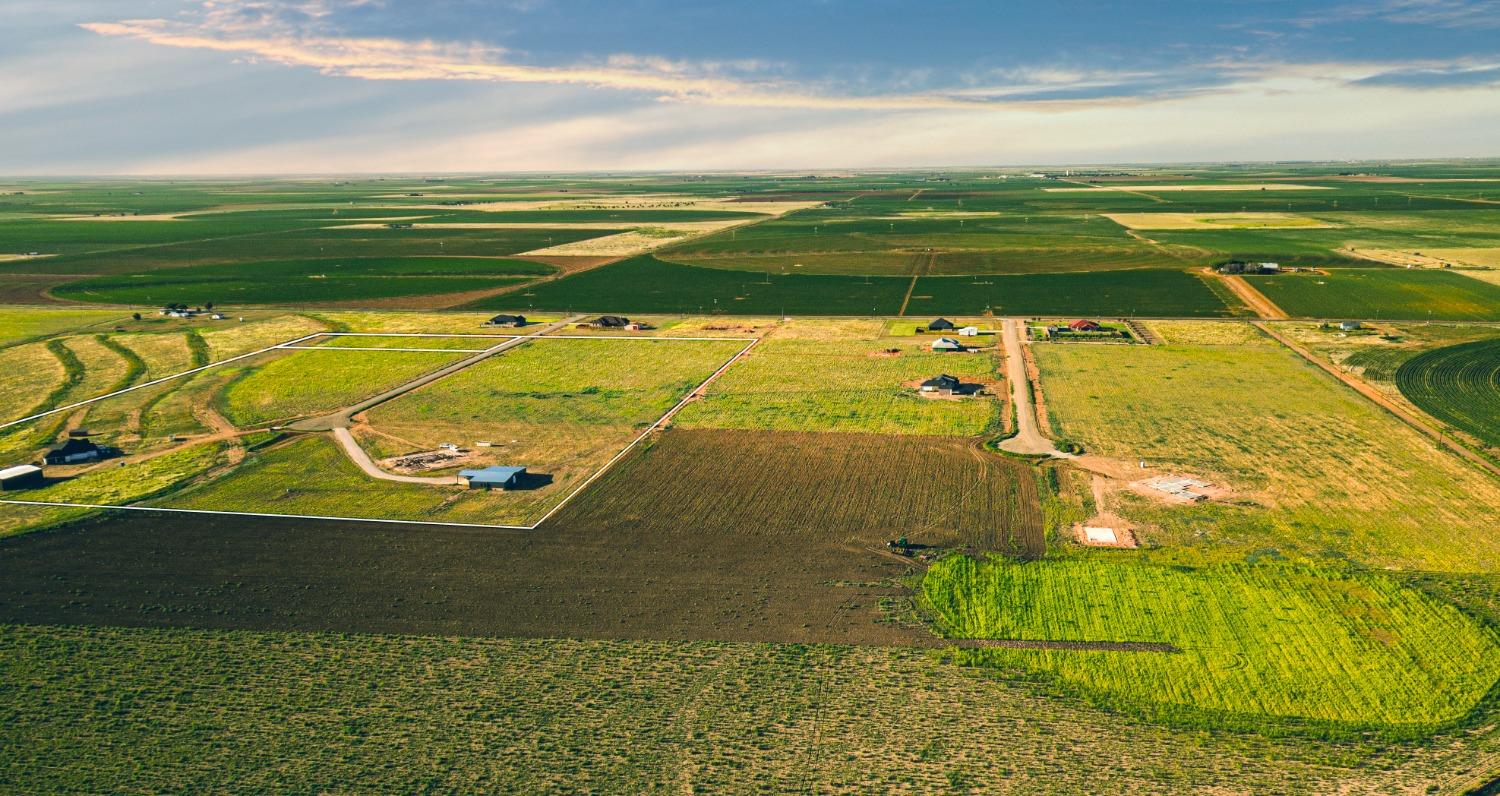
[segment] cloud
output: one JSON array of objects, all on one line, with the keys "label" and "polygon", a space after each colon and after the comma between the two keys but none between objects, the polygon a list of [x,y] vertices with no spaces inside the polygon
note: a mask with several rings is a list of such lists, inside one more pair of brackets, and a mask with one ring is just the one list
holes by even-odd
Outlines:
[{"label": "cloud", "polygon": [[1416,66],[1387,70],[1352,81],[1352,85],[1395,87],[1418,89],[1437,89],[1500,85],[1500,64],[1468,64],[1462,65]]},{"label": "cloud", "polygon": [[325,24],[332,12],[326,0],[295,2],[219,2],[207,4],[194,20],[139,19],[82,23],[80,27],[102,36],[135,39],[166,47],[217,51],[251,59],[313,69],[327,75],[370,80],[454,80],[569,85],[643,93],[664,101],[724,106],[888,111],[893,110],[981,109],[1020,104],[1038,110],[1063,110],[1079,104],[1120,104],[1155,101],[1211,90],[1218,81],[1203,75],[1186,77],[1152,73],[1083,73],[1066,70],[1016,70],[989,75],[1000,80],[922,92],[841,92],[835,87],[798,83],[778,77],[776,64],[750,59],[727,61],[689,61],[631,54],[613,54],[598,62],[556,66],[521,63],[507,48],[489,45],[338,35]]},{"label": "cloud", "polygon": [[1362,2],[1336,6],[1323,14],[1301,17],[1296,22],[1305,27],[1372,19],[1398,24],[1421,25],[1443,28],[1500,28],[1500,0],[1368,0]]}]

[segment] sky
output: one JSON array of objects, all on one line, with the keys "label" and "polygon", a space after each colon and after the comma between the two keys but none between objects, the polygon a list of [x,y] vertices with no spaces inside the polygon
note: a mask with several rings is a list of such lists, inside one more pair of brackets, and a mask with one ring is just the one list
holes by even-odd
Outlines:
[{"label": "sky", "polygon": [[819,169],[1500,156],[1500,0],[1373,0],[1317,3],[1282,0],[967,2],[956,0],[762,0],[758,2],[606,0],[0,0],[0,175],[49,175]]}]

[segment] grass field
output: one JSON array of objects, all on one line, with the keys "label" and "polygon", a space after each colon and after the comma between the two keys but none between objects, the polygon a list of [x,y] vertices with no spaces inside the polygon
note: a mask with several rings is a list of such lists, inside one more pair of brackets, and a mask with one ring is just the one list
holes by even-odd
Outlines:
[{"label": "grass field", "polygon": [[1394,380],[1403,395],[1433,416],[1475,437],[1485,447],[1500,448],[1500,338],[1460,344],[1423,353],[1406,361],[1396,370]]},{"label": "grass field", "polygon": [[917,280],[905,314],[917,315],[993,313],[999,315],[1171,316],[1206,317],[1227,316],[1243,310],[1226,305],[1226,299],[1197,276],[1177,269],[1138,270],[1014,276],[922,277]]},{"label": "grass field", "polygon": [[221,411],[232,423],[244,427],[336,410],[380,393],[461,358],[462,354],[395,351],[342,351],[313,349],[295,351],[255,366],[245,366],[244,375],[230,386],[219,401]]},{"label": "grass field", "polygon": [[1044,561],[1025,564],[953,556],[934,565],[923,578],[921,594],[947,632],[957,637],[1093,642],[1163,642],[1175,645],[1181,652],[988,649],[958,652],[960,660],[1036,671],[1101,704],[1204,727],[1249,726],[1282,720],[1312,731],[1376,731],[1417,737],[1466,718],[1500,679],[1500,637],[1457,610],[1381,576],[1277,565],[1228,565],[1196,570],[1105,560]]},{"label": "grass field", "polygon": [[1246,277],[1255,287],[1292,316],[1326,318],[1500,321],[1500,287],[1447,271],[1384,268],[1380,269],[1342,269],[1325,274],[1294,274]]},{"label": "grass field", "polygon": [[960,400],[924,400],[912,384],[947,372],[970,384],[999,382],[997,357],[993,352],[946,354],[926,350],[931,339],[862,337],[838,340],[788,339],[773,338],[762,343],[713,384],[704,398],[685,407],[676,423],[688,428],[730,428],[796,431],[827,431],[974,436],[1000,427],[1000,402],[993,397],[971,397]]},{"label": "grass field", "polygon": [[115,310],[2,307],[0,311],[0,346],[7,346],[22,341],[34,339],[91,326],[101,326],[127,317],[126,313]]},{"label": "grass field", "polygon": [[1125,494],[1124,513],[1151,527],[1143,536],[1173,557],[1236,558],[1270,550],[1296,558],[1346,557],[1376,565],[1443,571],[1489,571],[1500,552],[1500,544],[1488,530],[1500,522],[1500,486],[1487,475],[1437,449],[1424,437],[1266,338],[1233,346],[1047,346],[1035,348],[1048,410],[1062,437],[1080,441],[1089,452],[1133,463],[1143,459],[1159,471],[1193,473],[1233,489],[1232,500],[1191,506],[1165,506]]},{"label": "grass field", "polygon": [[261,792],[361,791],[660,792],[689,787],[708,792],[742,791],[1097,792],[1213,789],[1226,783],[1247,791],[1372,793],[1448,784],[1496,748],[1492,736],[1428,751],[1368,742],[1338,744],[1306,739],[1276,740],[1230,734],[1175,732],[1054,699],[956,667],[934,665],[919,651],[832,646],[414,637],[17,626],[0,627],[0,686],[11,696],[0,709],[12,738],[0,787],[38,793],[130,791],[142,783],[177,792],[213,790],[228,782]]}]

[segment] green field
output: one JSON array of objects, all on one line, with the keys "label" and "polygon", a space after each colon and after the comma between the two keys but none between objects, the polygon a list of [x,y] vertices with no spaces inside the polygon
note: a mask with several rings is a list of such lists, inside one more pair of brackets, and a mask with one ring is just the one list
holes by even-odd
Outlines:
[{"label": "green field", "polygon": [[336,302],[499,287],[507,280],[516,281],[551,273],[554,269],[538,263],[492,258],[465,258],[408,257],[402,258],[356,258],[291,260],[193,266],[157,271],[144,275],[96,277],[62,285],[53,290],[56,295],[72,300],[137,305],[159,305],[171,302],[198,305],[213,303],[220,305]]},{"label": "green field", "polygon": [[1197,276],[1180,270],[1153,269],[1011,276],[925,277],[917,279],[905,315],[982,314],[1037,316],[1041,315],[1210,317],[1227,316],[1239,313],[1238,302],[1226,306],[1226,299]]},{"label": "green field", "polygon": [[1487,339],[1434,350],[1409,359],[1396,370],[1394,380],[1402,395],[1435,417],[1475,437],[1486,447],[1500,447],[1500,339]]},{"label": "green field", "polygon": [[839,340],[773,339],[763,342],[713,384],[704,398],[686,407],[675,422],[682,427],[975,436],[1000,427],[1000,403],[992,397],[970,397],[960,400],[923,399],[912,384],[947,372],[970,384],[998,382],[996,354],[936,354],[925,348],[929,340],[908,337]]},{"label": "green field", "polygon": [[1292,274],[1246,277],[1254,287],[1289,314],[1301,317],[1326,318],[1500,321],[1500,287],[1447,271],[1382,268],[1378,269],[1340,269],[1324,274]]},{"label": "green field", "polygon": [[431,352],[334,350],[310,349],[295,351],[248,370],[228,388],[219,401],[223,414],[238,426],[245,427],[332,411],[370,397],[462,358],[461,354]]},{"label": "green field", "polygon": [[1268,553],[1310,561],[1339,556],[1379,566],[1454,572],[1490,572],[1500,554],[1500,539],[1488,531],[1500,523],[1500,482],[1433,446],[1430,441],[1305,361],[1265,337],[1234,345],[1094,346],[1035,346],[1043,391],[1052,421],[1061,437],[1078,441],[1091,453],[1131,463],[1144,460],[1158,473],[1193,474],[1233,490],[1228,499],[1189,506],[1164,505],[1123,491],[1118,497],[1122,514],[1145,525],[1144,539],[1165,549],[1161,553],[1190,560],[1235,560]]},{"label": "green field", "polygon": [[1173,644],[1181,652],[988,649],[959,651],[961,661],[1039,672],[1062,687],[1104,705],[1204,727],[1250,727],[1280,721],[1315,731],[1376,731],[1417,737],[1466,718],[1500,679],[1500,636],[1456,610],[1382,576],[1280,565],[1229,565],[1193,570],[1122,561],[1084,560],[1017,563],[953,556],[938,563],[922,578],[922,598],[935,612],[944,631],[954,637],[1089,642],[1152,642]]}]

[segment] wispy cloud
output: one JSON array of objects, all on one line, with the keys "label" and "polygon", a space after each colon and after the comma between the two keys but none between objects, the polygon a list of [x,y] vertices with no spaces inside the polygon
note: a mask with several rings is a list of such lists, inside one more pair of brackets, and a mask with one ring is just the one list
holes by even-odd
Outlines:
[{"label": "wispy cloud", "polygon": [[[219,51],[248,59],[315,69],[323,74],[369,80],[460,80],[584,86],[649,94],[659,100],[714,105],[800,109],[893,110],[981,109],[1015,105],[1040,110],[1059,110],[1082,104],[1128,104],[1163,100],[1211,90],[1222,81],[1200,74],[1191,77],[1145,72],[1110,73],[1036,69],[992,73],[951,88],[910,90],[910,84],[883,91],[803,83],[779,76],[778,65],[757,60],[693,61],[624,53],[613,54],[594,62],[554,65],[526,64],[508,49],[494,45],[341,35],[327,24],[334,12],[328,1],[220,0],[205,4],[193,19],[142,19],[82,23],[83,28],[104,36],[135,39],[166,47]],[[381,0],[354,1],[357,6],[376,4]]]},{"label": "wispy cloud", "polygon": [[1445,28],[1500,28],[1500,0],[1365,0],[1367,1],[1336,6],[1323,13],[1305,16],[1295,21],[1306,27],[1360,20],[1378,20],[1400,24],[1423,25]]}]

